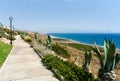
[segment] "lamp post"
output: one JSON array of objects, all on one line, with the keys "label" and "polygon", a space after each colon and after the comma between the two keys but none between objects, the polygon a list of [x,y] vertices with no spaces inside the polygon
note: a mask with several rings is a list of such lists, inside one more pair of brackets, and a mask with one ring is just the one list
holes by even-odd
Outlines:
[{"label": "lamp post", "polygon": [[14,25],[11,27],[13,27],[12,32],[13,30],[13,39],[14,37]]},{"label": "lamp post", "polygon": [[10,23],[10,43],[12,46],[12,23],[13,17],[11,16],[9,17]]}]

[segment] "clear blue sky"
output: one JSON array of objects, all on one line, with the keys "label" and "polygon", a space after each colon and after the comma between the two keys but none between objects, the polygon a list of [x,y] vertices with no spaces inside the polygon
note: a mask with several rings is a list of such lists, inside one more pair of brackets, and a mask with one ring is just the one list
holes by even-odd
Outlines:
[{"label": "clear blue sky", "polygon": [[93,32],[112,33],[110,32],[116,33],[120,33],[120,0],[1,0],[0,3],[0,22],[1,22],[5,25],[9,26],[9,19],[8,21],[9,16],[13,16],[14,20],[13,21],[14,26],[18,29],[42,32],[78,32],[76,33],[85,32]]}]

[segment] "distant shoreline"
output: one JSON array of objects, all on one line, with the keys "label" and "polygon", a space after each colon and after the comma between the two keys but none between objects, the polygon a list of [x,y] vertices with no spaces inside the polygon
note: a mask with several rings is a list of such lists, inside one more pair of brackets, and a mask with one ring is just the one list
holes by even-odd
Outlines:
[{"label": "distant shoreline", "polygon": [[[64,39],[70,41],[74,43],[83,44],[91,46],[95,45],[93,44],[83,43],[78,41],[66,38],[57,37],[52,35],[50,35],[52,39],[53,38],[60,39]],[[101,47],[103,46],[97,45]]]},{"label": "distant shoreline", "polygon": [[[66,38],[58,37],[51,35],[50,34],[51,38],[58,39],[64,39],[72,42],[73,43],[82,44],[92,46],[94,46],[94,44],[83,43],[78,41]],[[104,46],[98,45],[96,46],[103,48],[104,48]],[[116,51],[120,51],[120,49],[118,48],[116,48]]]}]

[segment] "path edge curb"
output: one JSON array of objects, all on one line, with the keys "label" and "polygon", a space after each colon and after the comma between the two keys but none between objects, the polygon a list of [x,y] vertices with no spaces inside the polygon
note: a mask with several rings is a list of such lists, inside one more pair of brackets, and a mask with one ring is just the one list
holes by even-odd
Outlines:
[{"label": "path edge curb", "polygon": [[0,75],[2,71],[5,66],[5,65],[10,57],[10,56],[12,53],[15,46],[14,44],[11,50],[3,64],[1,68],[0,69]]}]

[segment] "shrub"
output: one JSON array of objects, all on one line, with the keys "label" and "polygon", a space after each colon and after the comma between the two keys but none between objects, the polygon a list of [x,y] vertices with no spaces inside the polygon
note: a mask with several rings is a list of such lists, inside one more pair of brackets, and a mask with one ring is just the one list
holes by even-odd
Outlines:
[{"label": "shrub", "polygon": [[25,36],[21,34],[22,35],[20,35],[23,40]]},{"label": "shrub", "polygon": [[62,61],[64,60],[59,58],[59,57],[51,55],[46,55],[42,60],[43,64],[46,66],[47,66],[48,69],[52,69],[55,70],[56,73],[59,78],[62,77],[63,77],[64,81],[101,81],[98,79],[94,79],[93,75],[92,74],[85,71],[81,68],[74,64],[67,61]]},{"label": "shrub", "polygon": [[0,37],[1,39],[3,35],[0,33]]},{"label": "shrub", "polygon": [[20,35],[20,31],[16,31],[18,35]]},{"label": "shrub", "polygon": [[3,29],[1,27],[0,30],[0,38],[3,37],[3,36],[5,33]]},{"label": "shrub", "polygon": [[10,34],[10,29],[6,28],[4,28],[4,31],[8,34]]},{"label": "shrub", "polygon": [[66,50],[59,45],[57,44],[53,44],[52,46],[52,50],[56,52],[57,54],[62,56],[65,57],[69,58],[70,56],[70,55],[67,50]]},{"label": "shrub", "polygon": [[[3,37],[7,38],[9,41],[11,39],[10,35],[4,35]],[[12,36],[12,40],[16,40],[14,36]]]},{"label": "shrub", "polygon": [[38,42],[41,43],[42,43],[42,40],[38,39]]},{"label": "shrub", "polygon": [[12,40],[16,40],[16,39],[13,35]]},{"label": "shrub", "polygon": [[32,38],[28,36],[25,36],[24,39],[26,42],[32,42]]}]

